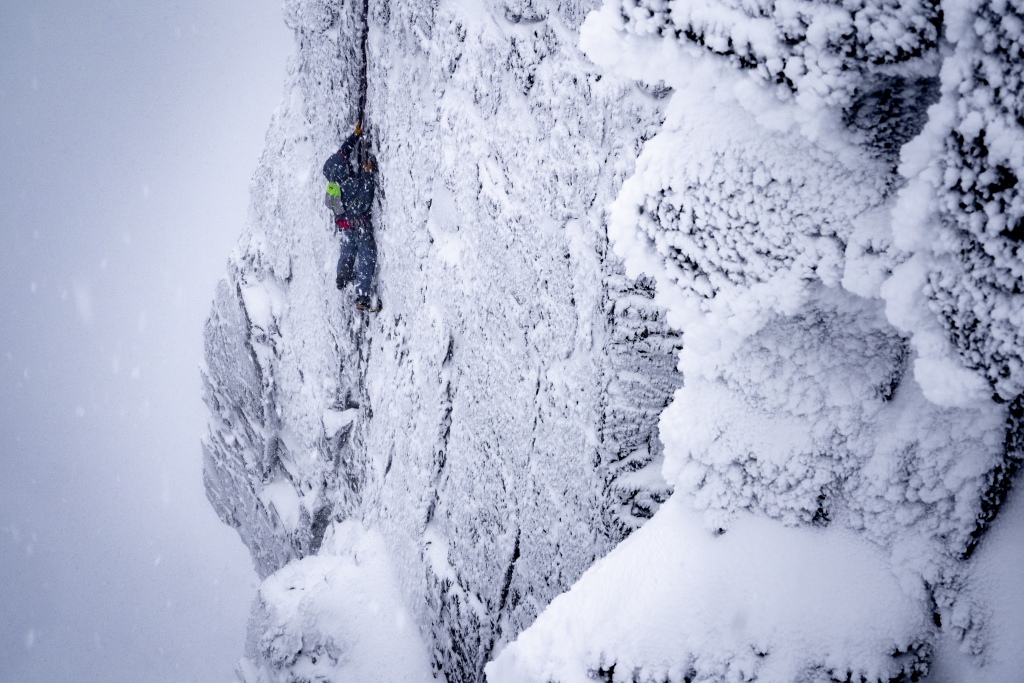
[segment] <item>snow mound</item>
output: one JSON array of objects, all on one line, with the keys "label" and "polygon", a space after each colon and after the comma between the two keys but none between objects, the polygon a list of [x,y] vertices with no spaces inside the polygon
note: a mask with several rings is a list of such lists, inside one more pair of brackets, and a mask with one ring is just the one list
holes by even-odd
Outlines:
[{"label": "snow mound", "polygon": [[[906,597],[970,642],[979,643],[986,610],[961,596],[964,562],[990,522],[1019,459],[1012,446],[1016,425],[1002,400],[1019,394],[1021,288],[1016,247],[1021,211],[1017,186],[1021,100],[989,82],[1021,91],[1007,55],[1019,55],[1019,7],[1010,3],[946,2],[956,52],[943,64],[939,97],[938,3],[780,4],[609,0],[583,24],[580,45],[609,74],[640,80],[668,97],[663,126],[644,145],[635,169],[609,208],[609,235],[629,274],[652,277],[669,322],[684,335],[679,366],[686,379],[660,421],[666,480],[711,529],[732,533],[751,513],[790,525],[857,535],[873,549]],[[821,650],[832,657],[852,657],[846,664],[814,659],[803,672],[783,664],[778,679],[771,665],[748,666],[733,649],[737,669],[714,669],[720,644],[703,639],[709,625],[696,618],[678,626],[698,673],[742,680],[757,668],[769,680],[846,679],[843,667],[885,680],[901,671],[880,665],[881,651]],[[716,591],[715,575],[678,577],[668,573],[662,588],[669,592],[706,581],[695,593]],[[587,666],[627,678],[642,661],[613,659],[588,661]],[[656,621],[636,621],[636,638],[660,638]],[[913,637],[927,644],[935,635],[918,630]],[[927,658],[928,645],[919,646],[914,657]],[[996,14],[1012,14],[995,29]]]},{"label": "snow mound", "polygon": [[596,677],[611,681],[750,681],[788,683],[793,681],[842,680],[886,681],[921,672],[921,641],[929,626],[922,604],[905,596],[880,550],[847,531],[789,527],[747,514],[724,534],[715,536],[702,526],[700,517],[679,494],[673,496],[652,520],[595,565],[569,592],[555,599],[538,620],[486,668],[489,683],[587,683]]},{"label": "snow mound", "polygon": [[403,604],[391,570],[391,563],[382,538],[352,521],[331,527],[319,554],[289,563],[262,583],[250,622],[246,656],[237,669],[243,683],[281,683],[299,681],[353,680],[386,683],[433,683],[429,654],[413,619]]}]

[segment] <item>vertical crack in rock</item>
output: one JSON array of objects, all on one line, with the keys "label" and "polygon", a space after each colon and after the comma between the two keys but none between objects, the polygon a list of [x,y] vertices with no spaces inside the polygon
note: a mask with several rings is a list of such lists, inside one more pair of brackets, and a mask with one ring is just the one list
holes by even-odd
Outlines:
[{"label": "vertical crack in rock", "polygon": [[490,660],[495,647],[502,637],[507,616],[505,610],[513,590],[513,578],[517,563],[520,558],[520,548],[521,530],[517,529],[512,553],[505,571],[498,604],[493,619],[492,637],[480,653],[479,667],[476,676],[477,680],[485,680],[484,667]]},{"label": "vertical crack in rock", "polygon": [[[336,149],[345,112],[323,118],[326,102],[335,113],[358,82],[357,71],[343,68],[320,69],[321,59],[339,66],[339,56],[351,52],[358,19],[349,8],[326,3],[287,2],[284,20],[297,34],[299,49],[289,68],[288,97],[275,115],[268,137],[268,145],[254,179],[249,227],[229,265],[227,280],[221,284],[206,330],[205,396],[213,417],[204,447],[204,470],[208,495],[222,519],[236,528],[250,549],[257,572],[266,577],[289,560],[315,552],[331,520],[349,516],[359,504],[364,456],[351,450],[360,429],[351,410],[359,404],[358,343],[350,312],[342,312],[330,297],[332,284],[319,256],[336,250],[336,240],[316,200],[314,174],[329,150]],[[323,102],[301,94],[317,91]],[[316,269],[305,267],[312,257],[319,261]]]}]

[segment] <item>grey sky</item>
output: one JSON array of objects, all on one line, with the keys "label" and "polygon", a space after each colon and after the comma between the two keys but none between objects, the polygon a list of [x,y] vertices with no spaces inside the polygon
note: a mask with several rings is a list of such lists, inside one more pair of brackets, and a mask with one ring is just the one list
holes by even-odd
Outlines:
[{"label": "grey sky", "polygon": [[0,681],[30,681],[229,681],[243,645],[246,615],[257,581],[238,535],[218,521],[203,497],[199,443],[205,424],[199,381],[203,319],[232,245],[245,223],[248,185],[270,116],[280,97],[291,36],[282,23],[279,0],[151,3],[86,0],[74,2],[5,0],[0,6],[0,515]]}]

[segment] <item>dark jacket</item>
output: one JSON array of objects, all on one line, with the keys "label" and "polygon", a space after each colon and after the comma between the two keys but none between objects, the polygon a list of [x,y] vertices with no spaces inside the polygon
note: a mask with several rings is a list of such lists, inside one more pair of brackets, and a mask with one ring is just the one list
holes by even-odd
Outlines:
[{"label": "dark jacket", "polygon": [[334,213],[336,220],[349,220],[367,218],[371,216],[376,180],[376,172],[366,171],[359,163],[353,152],[360,138],[353,134],[345,141],[340,150],[331,156],[324,164],[323,173],[327,180],[340,186],[341,192],[340,201],[329,196],[326,202]]}]

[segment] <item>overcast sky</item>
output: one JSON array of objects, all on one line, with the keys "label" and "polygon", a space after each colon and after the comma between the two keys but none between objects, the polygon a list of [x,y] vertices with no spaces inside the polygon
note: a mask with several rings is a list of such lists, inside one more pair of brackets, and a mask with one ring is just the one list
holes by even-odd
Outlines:
[{"label": "overcast sky", "polygon": [[202,493],[200,439],[206,426],[199,381],[203,320],[229,253],[245,222],[248,187],[271,115],[280,98],[291,37],[281,20],[280,0],[189,0],[161,3],[109,0],[0,0],[0,428],[0,680],[13,682],[228,681],[242,652],[247,615],[257,582],[247,553],[234,531],[219,522]]}]

